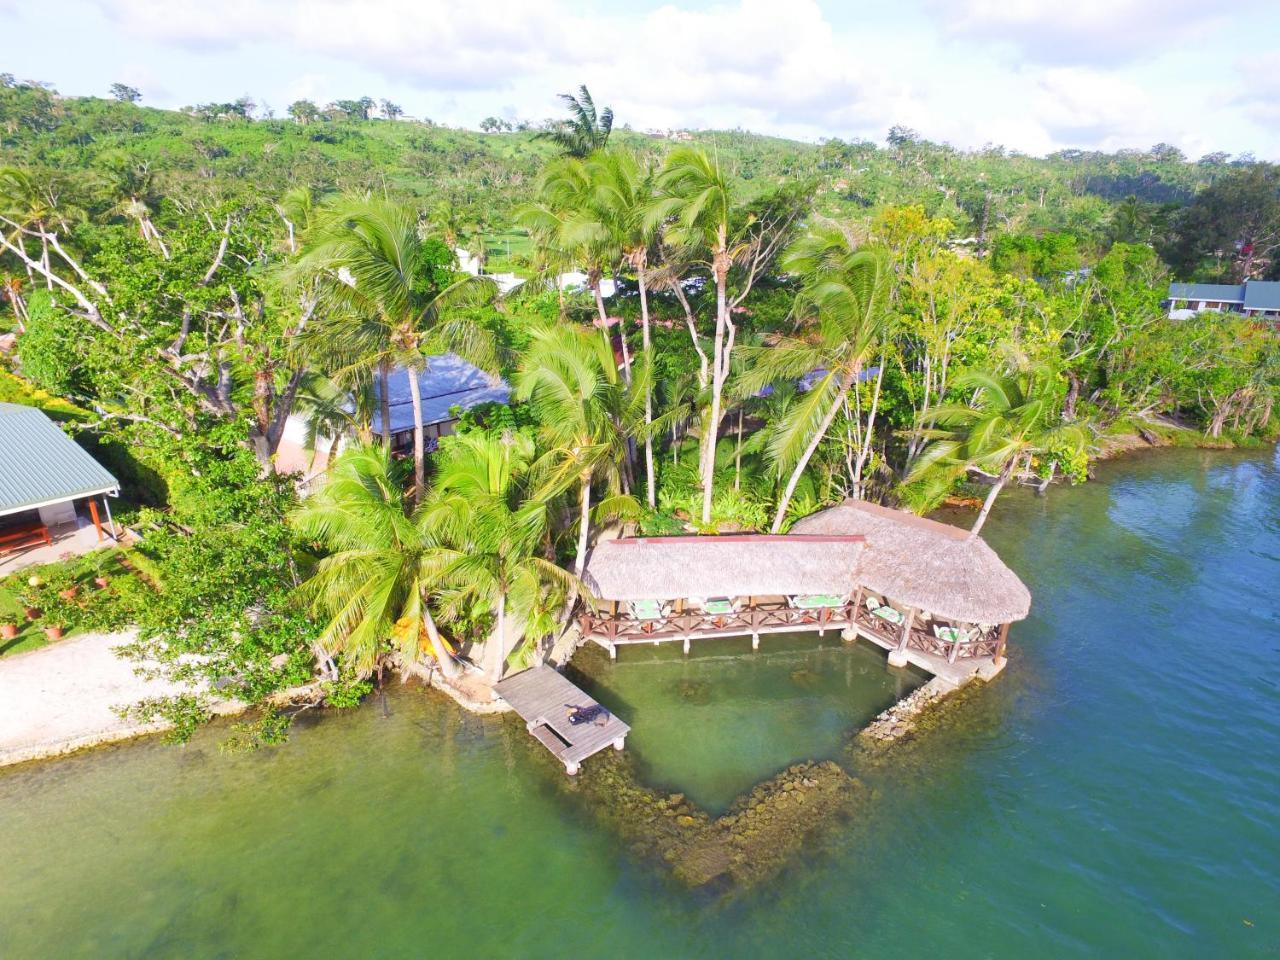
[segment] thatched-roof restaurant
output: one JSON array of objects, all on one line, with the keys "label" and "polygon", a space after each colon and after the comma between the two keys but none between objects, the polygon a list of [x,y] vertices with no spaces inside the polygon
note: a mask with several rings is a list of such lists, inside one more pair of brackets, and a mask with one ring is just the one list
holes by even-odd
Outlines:
[{"label": "thatched-roof restaurant", "polygon": [[761,634],[837,629],[849,640],[859,635],[890,650],[890,663],[899,667],[911,662],[935,674],[959,681],[971,675],[992,675],[1002,667],[1009,624],[1027,617],[1031,598],[1025,586],[984,541],[952,526],[861,501],[850,501],[800,520],[789,534],[628,538],[601,542],[588,557],[583,579],[595,598],[595,609],[581,615],[583,635],[605,647],[614,657],[620,644],[681,640],[687,653],[692,638],[750,635],[755,649]]}]

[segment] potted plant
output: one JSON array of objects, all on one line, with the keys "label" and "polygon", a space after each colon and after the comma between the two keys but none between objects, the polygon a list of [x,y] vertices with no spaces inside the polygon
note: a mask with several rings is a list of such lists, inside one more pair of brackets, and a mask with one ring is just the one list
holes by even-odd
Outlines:
[{"label": "potted plant", "polygon": [[15,639],[19,631],[16,623],[10,622],[0,623],[0,638],[7,640]]},{"label": "potted plant", "polygon": [[62,599],[68,601],[74,600],[78,592],[79,586],[72,583],[72,585],[59,591],[58,596]]},{"label": "potted plant", "polygon": [[90,568],[93,574],[93,582],[100,589],[106,589],[109,584],[109,579],[106,573],[109,564],[114,555],[114,551],[98,550],[90,554],[88,558]]},{"label": "potted plant", "polygon": [[52,625],[45,626],[44,630],[46,637],[51,641],[61,640],[64,635],[64,627],[61,625]]}]

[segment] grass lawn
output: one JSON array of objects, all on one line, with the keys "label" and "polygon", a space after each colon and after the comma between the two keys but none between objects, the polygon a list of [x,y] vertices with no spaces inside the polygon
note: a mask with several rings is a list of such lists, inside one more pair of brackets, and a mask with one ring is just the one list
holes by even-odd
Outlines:
[{"label": "grass lawn", "polygon": [[533,251],[533,243],[527,232],[520,230],[510,230],[505,232],[491,233],[485,234],[483,238],[487,256],[485,271],[492,273],[504,273],[511,272],[521,276],[528,276],[527,258],[531,256]]}]

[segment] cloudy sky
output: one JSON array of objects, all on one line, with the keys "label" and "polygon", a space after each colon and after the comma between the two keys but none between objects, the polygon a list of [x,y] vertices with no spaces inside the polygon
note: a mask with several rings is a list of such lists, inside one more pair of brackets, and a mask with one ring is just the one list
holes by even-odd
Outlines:
[{"label": "cloudy sky", "polygon": [[826,136],[878,140],[897,122],[966,148],[993,142],[1036,154],[1064,147],[1115,149],[1171,141],[1194,157],[1216,149],[1280,160],[1280,2],[1273,0],[730,0],[724,2],[612,0],[575,4],[559,0],[108,0],[0,0],[1,68],[22,78],[52,81],[65,95],[104,94],[113,80],[135,85],[151,105],[171,107],[248,95],[279,113],[296,98],[390,97],[414,115],[471,127],[490,114],[536,120],[559,113],[554,94],[585,84],[636,129],[735,126],[811,140]]}]

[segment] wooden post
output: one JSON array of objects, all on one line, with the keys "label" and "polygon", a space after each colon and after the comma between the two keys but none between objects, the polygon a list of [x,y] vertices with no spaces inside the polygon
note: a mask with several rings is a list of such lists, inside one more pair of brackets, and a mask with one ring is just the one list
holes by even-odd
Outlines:
[{"label": "wooden post", "polygon": [[89,504],[90,514],[97,533],[99,543],[104,540],[104,536],[103,529],[98,510],[96,500],[91,497],[88,502]]},{"label": "wooden post", "polygon": [[759,633],[752,633],[752,651],[758,651],[760,642],[760,638]]},{"label": "wooden post", "polygon": [[956,631],[956,638],[953,642],[948,658],[948,663],[954,663],[957,658],[961,639],[967,636],[968,632],[968,624],[957,621],[954,627]]},{"label": "wooden post", "polygon": [[907,649],[911,630],[913,626],[916,611],[915,608],[908,607],[901,635],[901,637],[897,650],[904,651]]},{"label": "wooden post", "polygon": [[690,639],[688,635],[686,635],[683,640],[683,653],[686,657],[690,652]]},{"label": "wooden post", "polygon": [[998,662],[1004,659],[1008,634],[1010,627],[1010,623],[1006,622],[1001,624],[998,637],[998,642],[996,654],[994,660]]},{"label": "wooden post", "polygon": [[908,662],[906,654],[911,629],[914,621],[915,609],[908,607],[898,647],[891,651],[888,658],[889,665],[895,667],[905,667]]},{"label": "wooden post", "polygon": [[675,602],[675,612],[677,616],[682,615],[684,611],[684,598],[677,598]]}]

